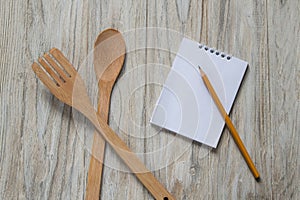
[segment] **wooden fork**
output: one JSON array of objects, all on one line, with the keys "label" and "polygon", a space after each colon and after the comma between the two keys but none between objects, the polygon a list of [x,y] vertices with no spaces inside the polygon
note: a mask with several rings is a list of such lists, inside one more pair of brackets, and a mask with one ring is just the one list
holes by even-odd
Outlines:
[{"label": "wooden fork", "polygon": [[156,199],[162,199],[164,200],[175,199],[143,164],[139,159],[119,137],[100,117],[92,105],[87,93],[84,82],[73,66],[59,50],[55,48],[50,50],[50,54],[46,53],[43,57],[39,58],[39,64],[35,62],[33,63],[32,68],[35,73],[38,77],[48,88],[53,95],[63,102],[76,109],[91,121],[95,128],[112,147],[125,163],[154,197]]}]

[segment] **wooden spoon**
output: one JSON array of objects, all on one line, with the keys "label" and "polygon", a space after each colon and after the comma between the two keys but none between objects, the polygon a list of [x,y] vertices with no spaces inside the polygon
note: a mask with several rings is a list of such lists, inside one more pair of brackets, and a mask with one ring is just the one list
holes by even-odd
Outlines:
[{"label": "wooden spoon", "polygon": [[[116,30],[112,29],[106,29],[98,35],[94,45],[94,62],[95,72],[97,77],[98,83],[98,112],[103,120],[108,123],[109,112],[110,102],[111,93],[115,82],[122,68],[124,62],[125,56],[125,42],[120,32]],[[101,183],[103,164],[104,155],[105,149],[105,141],[99,133],[95,132],[94,134],[92,150],[92,156],[90,162],[86,192],[86,200],[99,200],[101,187]]]}]

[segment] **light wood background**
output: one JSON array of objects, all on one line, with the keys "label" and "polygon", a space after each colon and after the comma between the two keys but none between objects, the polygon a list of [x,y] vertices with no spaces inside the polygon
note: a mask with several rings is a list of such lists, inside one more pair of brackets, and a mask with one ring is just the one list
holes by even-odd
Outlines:
[{"label": "light wood background", "polygon": [[[298,0],[252,1],[227,0],[221,1],[172,0],[168,1],[149,0],[143,1],[129,0],[125,1],[109,0],[69,1],[47,0],[9,1],[1,0],[0,9],[0,80],[1,110],[0,127],[0,199],[84,199],[90,155],[89,150],[90,140],[88,126],[79,126],[82,121],[74,120],[72,109],[55,99],[35,76],[31,69],[32,62],[52,47],[59,47],[76,67],[84,65],[98,33],[106,28],[113,27],[124,33],[129,50],[123,71],[112,97],[110,121],[112,127],[142,159],[147,167],[154,170],[155,175],[177,199],[300,199],[299,152],[300,116],[299,111],[300,89],[300,4]],[[178,38],[183,35],[233,55],[249,62],[249,67],[241,88],[230,115],[261,175],[262,180],[259,184],[254,180],[227,129],[224,129],[218,148],[213,150],[170,133],[149,125],[150,116],[161,89],[161,85],[166,77],[180,41]],[[132,174],[124,172],[125,168],[110,149],[107,149],[102,192],[102,199],[153,199]],[[165,146],[169,147],[149,158],[145,155]],[[85,65],[93,71],[93,66]],[[161,27],[154,30],[150,27]],[[181,146],[187,147],[182,151]]]}]

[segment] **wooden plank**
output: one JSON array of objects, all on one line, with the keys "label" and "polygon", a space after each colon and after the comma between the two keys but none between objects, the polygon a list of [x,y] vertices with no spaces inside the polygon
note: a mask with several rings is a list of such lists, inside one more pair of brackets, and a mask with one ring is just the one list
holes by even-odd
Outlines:
[{"label": "wooden plank", "polygon": [[300,60],[299,56],[300,54],[300,27],[297,19],[300,15],[300,5],[299,1],[277,1],[273,2],[268,2],[268,56],[269,59],[268,74],[266,74],[265,81],[269,83],[269,88],[263,92],[268,94],[269,99],[266,101],[270,111],[269,116],[270,126],[270,133],[268,136],[272,141],[268,144],[270,152],[263,151],[262,155],[267,154],[271,154],[271,174],[270,181],[272,185],[272,198],[277,199],[299,199],[300,197],[298,184],[300,184],[299,177],[300,168],[299,161],[299,139],[300,115],[299,111],[300,107],[300,70],[299,66]]},{"label": "wooden plank", "polygon": [[[141,123],[143,113],[139,112],[139,107],[143,107],[142,94],[135,94],[135,99],[131,96],[138,80],[143,80],[144,73],[133,69],[146,62],[144,49],[136,50],[137,46],[145,46],[145,36],[143,31],[135,30],[146,26],[146,2],[142,1],[117,1],[110,1],[107,6],[102,8],[104,10],[109,9],[106,18],[102,20],[98,27],[102,30],[108,27],[113,27],[119,30],[123,34],[126,44],[126,61],[120,76],[115,85],[112,93],[109,120],[109,125],[114,129],[133,151],[138,153],[142,152],[144,144],[144,140],[134,140],[133,136],[137,136],[143,134],[133,125]],[[139,199],[152,198],[151,195],[116,155],[110,146],[107,145],[104,162],[103,177],[101,193],[101,199]]]},{"label": "wooden plank", "polygon": [[[199,42],[201,20],[202,18],[200,9],[203,4],[199,1],[149,1],[148,6],[148,26],[158,28],[148,28],[147,35],[147,43],[149,48],[147,52],[147,62],[152,64],[147,69],[147,81],[157,83],[147,85],[145,92],[147,107],[150,111],[150,115],[144,125],[148,125],[149,118],[154,107],[153,106],[159,97],[162,86],[166,78],[176,54],[183,35]],[[160,154],[155,155],[152,166],[158,169],[157,174],[160,174],[161,178],[167,177],[166,183],[170,191],[174,194],[177,199],[197,199],[208,198],[207,188],[208,164],[208,159],[203,159],[211,149],[199,144],[192,144],[192,141],[167,131],[154,126],[149,126],[147,133],[149,139],[148,152],[158,151]],[[155,159],[161,162],[155,162]]]},{"label": "wooden plank", "polygon": [[[231,112],[230,116],[239,133],[239,134],[256,166],[262,177],[265,177],[268,171],[262,169],[260,160],[257,159],[258,149],[257,144],[260,140],[260,124],[263,128],[268,122],[257,116],[262,112],[259,101],[262,94],[260,88],[262,81],[259,75],[265,74],[265,69],[267,65],[265,55],[267,50],[265,32],[266,28],[266,6],[264,2],[252,2],[226,1],[219,4],[209,3],[207,12],[212,14],[207,18],[215,20],[208,20],[208,30],[216,30],[215,33],[211,33],[208,37],[207,41],[211,45],[222,51],[245,60],[249,62],[249,68],[243,82]],[[216,172],[212,172],[212,176],[210,184],[211,192],[213,198],[251,199],[257,197],[256,188],[259,184],[255,181],[231,136],[226,127],[217,150],[212,156],[210,167],[215,167]],[[263,197],[267,196],[271,193],[265,188]],[[265,162],[271,161],[266,158]]]},{"label": "wooden plank", "polygon": [[82,14],[84,7],[80,4],[63,3],[58,1],[46,2],[39,2],[30,1],[26,2],[3,2],[1,9],[4,9],[1,24],[6,26],[2,33],[4,34],[1,40],[1,49],[8,49],[1,54],[1,61],[8,58],[7,62],[1,62],[1,73],[12,82],[4,83],[1,107],[1,111],[7,113],[8,117],[0,118],[6,121],[1,132],[1,147],[2,151],[1,162],[1,199],[32,199],[36,198],[51,199],[82,199],[85,187],[85,156],[83,145],[79,142],[74,125],[71,119],[70,108],[65,106],[57,100],[53,98],[41,83],[37,81],[30,68],[32,61],[53,46],[61,48],[70,56],[74,49],[80,49],[80,40],[84,45],[88,41],[82,40],[81,29],[82,18],[78,17]]}]

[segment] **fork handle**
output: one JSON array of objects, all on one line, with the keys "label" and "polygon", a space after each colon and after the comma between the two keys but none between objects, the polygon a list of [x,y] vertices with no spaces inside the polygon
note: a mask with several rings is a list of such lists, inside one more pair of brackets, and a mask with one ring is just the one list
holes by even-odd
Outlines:
[{"label": "fork handle", "polygon": [[116,152],[125,163],[148,190],[152,194],[155,199],[160,200],[171,200],[175,199],[153,175],[130,149],[118,135],[106,124],[98,113],[94,112],[89,114],[87,116],[93,124],[97,130]]}]

